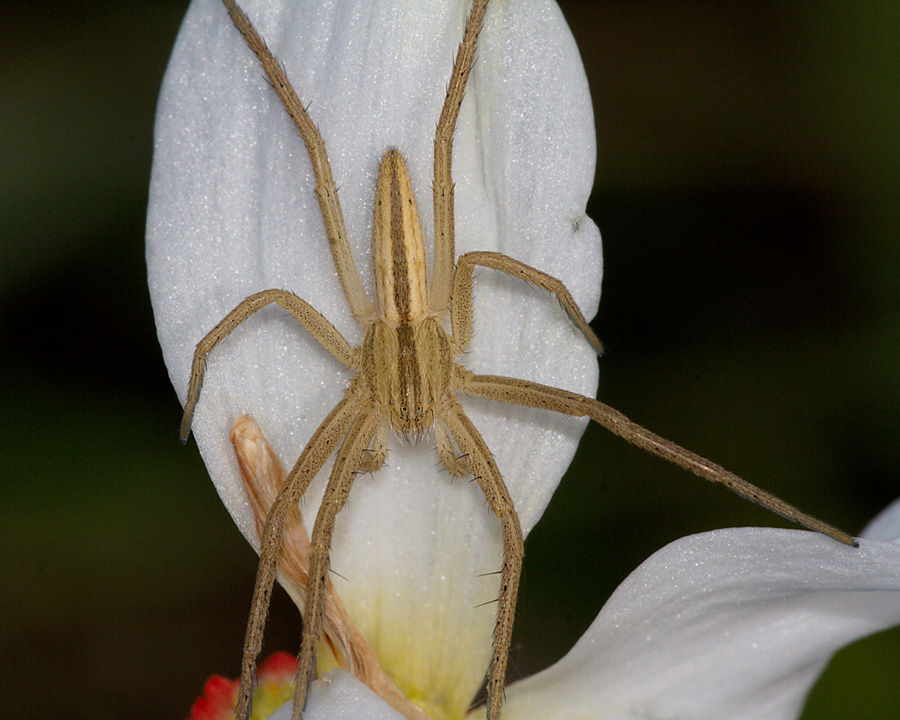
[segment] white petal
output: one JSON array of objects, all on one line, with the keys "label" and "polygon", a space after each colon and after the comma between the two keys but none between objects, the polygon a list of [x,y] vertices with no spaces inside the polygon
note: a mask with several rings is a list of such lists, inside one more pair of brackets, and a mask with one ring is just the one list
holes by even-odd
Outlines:
[{"label": "white petal", "polygon": [[856,550],[819,535],[802,531],[749,528],[724,530],[684,538],[660,550],[631,574],[612,596],[592,625],[566,657],[544,672],[509,687],[505,720],[529,718],[589,718],[693,720],[785,720],[798,717],[810,688],[832,654],[850,642],[900,622],[900,546],[863,539]]},{"label": "white petal", "polygon": [[[403,716],[391,707],[379,696],[344,670],[334,670],[312,684],[308,703],[303,715],[304,720],[403,720]],[[269,720],[290,720],[293,708],[293,701],[282,706],[271,716]]]},{"label": "white petal", "polygon": [[[341,294],[327,247],[305,149],[260,68],[216,0],[193,1],[170,61],[158,111],[147,248],[151,292],[161,343],[173,383],[183,401],[194,344],[249,293],[272,287],[288,288],[318,307],[354,345],[362,339]],[[461,114],[455,147],[457,250],[498,249],[561,277],[589,317],[595,311],[599,295],[600,251],[598,230],[583,214],[594,170],[594,135],[587,86],[575,46],[556,6],[547,0],[508,0],[491,6]],[[495,609],[476,606],[496,596],[496,577],[477,577],[499,568],[499,531],[475,485],[440,470],[430,439],[413,448],[392,439],[388,465],[373,478],[360,478],[338,523],[333,562],[344,601],[369,638],[408,663],[417,683],[431,687],[433,675],[461,665],[465,675],[454,682],[460,693],[474,692],[484,670]],[[367,284],[372,195],[378,162],[386,146],[397,145],[407,157],[427,237],[431,237],[432,139],[468,2],[417,1],[399,4],[387,0],[325,3],[247,0],[244,8],[282,62],[327,143],[355,255]],[[347,385],[348,373],[283,312],[267,310],[250,319],[212,353],[192,429],[216,487],[245,536],[257,543],[228,438],[228,429],[237,413],[249,412],[262,426],[288,467]],[[494,272],[482,271],[476,280],[476,336],[464,362],[474,369],[536,379],[592,395],[596,389],[597,361],[552,298]],[[557,415],[463,400],[498,460],[527,532],[539,517],[574,451],[584,424]],[[318,479],[302,506],[309,526],[319,504],[324,480]]]},{"label": "white petal", "polygon": [[900,499],[898,499],[880,513],[869,523],[860,535],[870,540],[893,543],[900,541]]}]

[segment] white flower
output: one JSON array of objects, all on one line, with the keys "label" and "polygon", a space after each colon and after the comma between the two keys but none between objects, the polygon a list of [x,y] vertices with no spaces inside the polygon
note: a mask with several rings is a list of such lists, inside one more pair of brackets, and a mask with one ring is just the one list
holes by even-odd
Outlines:
[{"label": "white flower", "polygon": [[[899,621],[900,549],[886,542],[865,542],[858,551],[801,531],[743,530],[687,538],[661,551],[626,581],[570,655],[544,673],[510,687],[503,717],[716,718],[791,718],[828,653],[852,638]],[[177,42],[160,100],[148,221],[147,260],[160,340],[174,386],[184,401],[194,344],[247,295],[271,287],[290,289],[326,315],[353,345],[361,341],[333,270],[305,149],[288,117],[218,0],[194,0]],[[501,251],[563,279],[588,317],[596,311],[601,268],[599,233],[583,212],[594,173],[594,133],[587,87],[575,44],[551,0],[496,0],[490,8],[457,129],[455,151],[457,252],[482,249]],[[335,586],[350,614],[402,690],[437,717],[460,717],[478,690],[489,658],[500,553],[499,527],[476,487],[439,469],[432,443],[403,444],[392,438],[387,468],[358,480],[338,521],[332,556]],[[469,2],[245,0],[243,7],[281,61],[327,144],[355,256],[371,292],[368,258],[375,173],[385,147],[399,146],[408,162],[427,238],[431,236],[432,137]],[[246,412],[262,424],[282,462],[291,463],[348,384],[349,374],[290,317],[272,307],[249,319],[212,353],[193,425],[194,435],[218,491],[242,532],[257,547],[257,533],[228,436],[234,418]],[[476,279],[475,336],[463,363],[474,370],[523,377],[593,396],[598,375],[594,354],[551,299],[519,282],[485,270]],[[527,533],[535,525],[576,448],[584,423],[549,413],[462,399],[495,455]],[[396,713],[354,679],[338,671],[313,687],[307,717],[392,717]],[[307,527],[312,525],[330,464],[301,504]]]},{"label": "white flower", "polygon": [[[229,310],[254,291],[274,287],[292,290],[322,312],[355,345],[362,341],[333,270],[305,148],[285,111],[218,0],[196,0],[189,9],[168,70],[158,110],[146,253],[159,337],[174,386],[184,401],[193,347]],[[594,174],[594,133],[586,80],[576,47],[556,5],[548,0],[504,0],[490,6],[456,134],[455,155],[457,253],[475,249],[499,250],[563,279],[588,317],[597,310],[601,265],[599,232],[583,213]],[[442,693],[434,678],[457,666],[451,706],[465,708],[483,681],[494,621],[501,533],[477,486],[440,469],[431,438],[413,446],[392,438],[386,468],[358,480],[338,521],[332,559],[341,597],[382,657],[405,668],[413,692]],[[244,9],[282,63],[326,142],[356,258],[370,292],[369,245],[376,170],[386,146],[398,146],[407,159],[427,238],[431,237],[432,138],[469,2],[244,2]],[[245,536],[256,546],[258,540],[227,434],[236,415],[248,412],[263,426],[283,463],[291,464],[347,386],[349,373],[284,312],[271,307],[248,320],[212,353],[192,428],[217,490]],[[498,273],[483,270],[475,280],[475,338],[463,361],[472,370],[520,376],[593,396],[599,371],[593,352],[550,296]],[[527,534],[537,521],[573,454],[585,424],[559,415],[463,398],[468,413],[495,454]],[[301,505],[308,528],[320,503],[325,478],[320,476]],[[458,666],[461,657],[478,659]]]},{"label": "white flower", "polygon": [[[543,672],[508,686],[504,720],[722,720],[786,720],[799,717],[810,689],[834,652],[856,639],[900,623],[900,501],[896,502],[867,527],[858,550],[806,531],[753,528],[721,530],[683,538],[658,551],[625,580],[578,643],[563,659]],[[331,687],[322,682],[314,685],[310,706],[319,718],[400,718],[383,701],[345,673]],[[343,714],[348,707],[365,714]]]}]

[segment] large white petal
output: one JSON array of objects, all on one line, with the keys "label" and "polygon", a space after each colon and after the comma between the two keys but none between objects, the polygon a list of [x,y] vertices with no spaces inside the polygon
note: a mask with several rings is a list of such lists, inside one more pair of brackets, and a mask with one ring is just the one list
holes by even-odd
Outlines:
[{"label": "large white petal", "polygon": [[[193,346],[223,315],[250,293],[273,286],[292,290],[323,312],[354,345],[362,339],[341,294],[328,252],[306,152],[285,111],[217,0],[193,1],[170,61],[159,105],[148,226],[147,260],[159,336],[173,383],[183,402]],[[540,267],[565,281],[588,316],[595,312],[599,292],[600,250],[598,229],[583,215],[594,169],[594,136],[587,87],[575,44],[551,0],[506,0],[491,6],[462,112],[455,147],[457,250],[497,249]],[[361,477],[338,521],[333,561],[344,602],[378,649],[407,664],[413,686],[432,687],[435,675],[461,668],[453,687],[473,693],[483,673],[494,609],[476,606],[496,596],[496,577],[477,577],[499,568],[499,531],[475,485],[440,471],[431,440],[412,447],[392,439],[388,465],[373,478]],[[431,236],[432,138],[468,2],[246,0],[245,10],[282,62],[327,143],[354,251],[367,285],[372,196],[379,158],[388,145],[398,146],[408,159],[427,238]],[[288,467],[346,386],[349,374],[281,310],[259,312],[213,352],[192,429],[218,491],[244,534],[256,545],[255,531],[227,437],[235,415],[249,412],[262,426]],[[521,283],[484,270],[476,280],[476,326],[472,350],[463,360],[473,369],[526,377],[593,395],[597,370],[593,355],[553,301]],[[527,531],[534,525],[573,453],[584,424],[552,414],[464,401],[496,456]],[[302,507],[309,525],[318,506],[325,480],[319,478]]]},{"label": "large white petal", "polygon": [[[304,720],[403,720],[403,716],[395,710],[383,699],[347,672],[342,670],[335,670],[311,684],[309,700],[303,714]],[[268,720],[291,720],[294,701],[290,701],[276,711]]]},{"label": "large white petal", "polygon": [[886,508],[871,521],[867,525],[860,536],[870,540],[892,543],[896,543],[900,537],[900,498]]},{"label": "large white petal", "polygon": [[[505,720],[533,718],[644,720],[785,720],[798,717],[810,688],[833,653],[851,641],[900,623],[900,546],[894,542],[862,540],[856,550],[816,534],[800,531],[748,528],[723,530],[684,538],[658,551],[626,579],[570,653],[550,669],[509,687]],[[900,506],[894,505],[891,517],[880,518],[882,527],[898,525]]]}]

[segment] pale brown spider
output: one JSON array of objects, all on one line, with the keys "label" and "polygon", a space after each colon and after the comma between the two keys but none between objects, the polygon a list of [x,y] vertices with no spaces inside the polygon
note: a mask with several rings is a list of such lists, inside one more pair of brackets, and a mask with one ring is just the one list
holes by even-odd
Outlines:
[{"label": "pale brown spider", "polygon": [[452,139],[488,0],[474,0],[455,60],[434,141],[434,259],[430,277],[424,240],[406,164],[399,150],[391,147],[383,154],[375,192],[372,249],[376,297],[374,305],[367,295],[351,250],[324,142],[280,65],[234,0],[223,0],[234,22],[257,57],[305,143],[316,178],[316,191],[336,271],[354,318],[365,331],[362,345],[353,348],[328,320],[304,300],[283,289],[264,290],[246,298],[200,341],[196,348],[180,435],[186,441],[200,392],[207,354],[255,311],[274,303],[289,311],[327,351],[355,373],[343,397],[310,438],[270,510],[261,539],[260,560],[244,648],[236,717],[249,718],[255,666],[281,549],[285,521],[327,459],[336,451],[336,460],[312,530],[304,620],[295,693],[294,720],[301,718],[315,666],[315,643],[322,630],[332,536],[337,513],[343,508],[357,473],[377,470],[385,461],[389,428],[405,437],[434,432],[439,459],[454,476],[473,475],[502,528],[503,553],[492,661],[487,680],[487,719],[499,719],[523,554],[523,537],[516,510],[490,451],[457,399],[457,393],[590,418],[630,442],[711,481],[717,482],[785,517],[853,546],[852,537],[814,518],[693,453],[644,429],[613,409],[589,397],[519,379],[473,373],[455,360],[467,350],[472,334],[472,283],[474,267],[480,266],[515,276],[552,293],[599,354],[603,348],[563,283],[544,273],[497,252],[469,252],[456,259],[454,247],[454,194],[451,170]]}]

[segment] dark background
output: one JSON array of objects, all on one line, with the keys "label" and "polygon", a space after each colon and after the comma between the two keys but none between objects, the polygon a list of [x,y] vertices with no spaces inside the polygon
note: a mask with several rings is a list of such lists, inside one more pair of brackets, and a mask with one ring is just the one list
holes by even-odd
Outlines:
[{"label": "dark background", "polygon": [[[606,267],[601,311],[594,325],[609,350],[602,360],[600,397],[643,423],[854,533],[900,492],[900,346],[900,242],[900,6],[895,2],[596,2],[569,0],[562,4],[584,55],[596,107],[600,152],[597,182],[589,210],[603,231]],[[18,1],[0,7],[0,431],[3,437],[0,488],[0,690],[19,719],[184,718],[208,673],[236,673],[256,560],[219,503],[193,445],[185,449],[176,441],[180,410],[158,351],[145,282],[142,241],[156,92],[185,6],[183,2]],[[512,671],[524,675],[556,659],[586,628],[614,587],[651,552],[685,534],[731,525],[783,524],[779,519],[624,445],[592,427],[550,510],[529,540]],[[896,629],[843,651],[814,692],[805,719],[900,717],[900,634]],[[296,647],[298,623],[295,610],[280,596],[269,635],[271,649]]]}]

